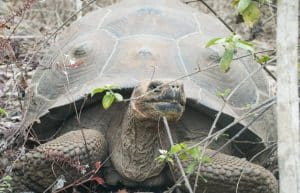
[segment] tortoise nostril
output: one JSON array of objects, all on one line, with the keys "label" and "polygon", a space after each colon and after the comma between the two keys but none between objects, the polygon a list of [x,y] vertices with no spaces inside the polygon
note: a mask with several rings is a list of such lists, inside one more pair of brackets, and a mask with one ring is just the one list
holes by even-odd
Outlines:
[{"label": "tortoise nostril", "polygon": [[174,89],[178,90],[180,87],[179,85],[171,85],[171,88]]}]

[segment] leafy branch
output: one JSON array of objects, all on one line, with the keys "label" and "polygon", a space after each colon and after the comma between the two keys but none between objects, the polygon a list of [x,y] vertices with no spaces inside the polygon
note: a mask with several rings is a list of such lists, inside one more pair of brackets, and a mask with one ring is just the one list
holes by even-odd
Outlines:
[{"label": "leafy branch", "polygon": [[212,162],[211,158],[209,156],[205,155],[201,157],[201,153],[202,153],[201,149],[198,147],[188,148],[187,144],[183,143],[178,143],[180,144],[175,144],[171,147],[169,151],[165,150],[159,150],[160,154],[156,159],[157,161],[162,162],[167,162],[171,164],[172,166],[174,163],[174,156],[177,154],[179,156],[180,160],[185,162],[189,160],[190,163],[189,163],[185,169],[187,174],[191,174],[195,171],[195,167],[200,163],[207,163],[205,164],[212,163]]},{"label": "leafy branch", "polygon": [[102,105],[104,109],[108,109],[113,103],[115,101],[119,102],[123,101],[123,96],[119,93],[113,91],[113,90],[120,89],[122,89],[118,86],[110,85],[105,85],[104,87],[96,88],[91,92],[91,97],[92,97],[96,94],[106,92],[102,99]]},{"label": "leafy branch", "polygon": [[217,91],[216,96],[220,97],[221,98],[225,101],[226,101],[226,97],[230,94],[231,90],[231,89],[228,88],[226,89],[222,92],[221,91]]},{"label": "leafy branch", "polygon": [[211,46],[218,45],[222,45],[225,49],[224,53],[221,59],[220,64],[221,69],[223,72],[227,72],[230,68],[230,66],[232,62],[234,53],[237,48],[239,48],[250,51],[252,53],[254,53],[254,45],[251,43],[240,39],[242,38],[238,35],[231,34],[230,36],[222,38],[220,37],[214,38],[208,41],[205,47],[207,48]]},{"label": "leafy branch", "polygon": [[270,56],[266,54],[264,55],[263,55],[260,57],[256,57],[256,61],[260,64],[264,64],[268,62],[270,60]]},{"label": "leafy branch", "polygon": [[261,12],[257,6],[256,3],[251,0],[233,0],[232,2],[232,6],[236,8],[237,8],[238,11],[240,15],[242,15],[244,22],[251,27],[258,21],[261,15]]}]

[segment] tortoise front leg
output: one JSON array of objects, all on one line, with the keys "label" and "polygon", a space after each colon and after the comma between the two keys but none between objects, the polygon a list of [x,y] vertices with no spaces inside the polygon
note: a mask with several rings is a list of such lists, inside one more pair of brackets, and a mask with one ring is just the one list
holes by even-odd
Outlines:
[{"label": "tortoise front leg", "polygon": [[[201,193],[206,191],[206,193],[236,193],[236,188],[238,193],[278,193],[278,183],[276,179],[272,174],[272,173],[262,167],[239,158],[220,153],[218,153],[211,158],[212,162],[206,164],[202,163],[196,192]],[[172,169],[175,177],[178,179],[182,176],[178,167],[175,163]],[[196,170],[189,178],[192,188],[194,187],[195,178],[196,176]],[[216,151],[208,149],[206,151],[206,155],[213,155]],[[184,168],[186,168],[191,161],[182,162]]]},{"label": "tortoise front leg", "polygon": [[13,192],[21,192],[26,191],[23,189],[31,190],[37,192],[42,192],[54,183],[59,176],[63,175],[66,180],[66,184],[70,184],[81,176],[84,169],[86,169],[85,165],[89,165],[89,166],[97,161],[103,161],[103,160],[107,154],[107,145],[104,136],[98,131],[91,129],[85,129],[83,130],[86,141],[85,142],[81,131],[79,130],[69,132],[53,140],[41,145],[27,153],[14,163],[12,174],[13,180],[12,184]]}]

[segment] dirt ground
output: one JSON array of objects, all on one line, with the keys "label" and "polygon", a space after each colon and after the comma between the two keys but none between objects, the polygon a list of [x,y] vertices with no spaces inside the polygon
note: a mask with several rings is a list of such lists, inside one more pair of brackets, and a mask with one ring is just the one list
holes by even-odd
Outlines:
[{"label": "dirt ground", "polygon": [[[47,51],[47,49],[54,40],[53,35],[59,28],[64,29],[73,21],[79,18],[86,13],[93,10],[116,3],[121,0],[99,0],[89,5],[87,0],[21,0],[0,0],[0,21],[1,23],[7,18],[13,17],[13,22],[9,22],[6,26],[0,28],[0,40],[7,40],[5,44],[1,44],[0,51],[0,108],[5,109],[7,116],[0,117],[0,150],[6,148],[6,143],[5,139],[14,129],[18,128],[23,115],[24,103],[23,99],[26,94],[26,89],[36,68],[39,64],[39,61]],[[260,8],[263,14],[259,22],[252,28],[245,25],[241,20],[236,11],[231,5],[231,1],[217,0],[206,0],[205,2],[231,27],[246,40],[253,41],[257,47],[256,51],[267,50],[274,50],[275,46],[276,6],[261,3]],[[5,152],[8,159],[0,161],[0,175],[5,171],[9,159],[13,159],[15,154],[10,151]],[[193,0],[183,0],[189,5],[207,13],[212,14],[201,2],[190,2]],[[83,6],[87,6],[83,11],[76,15],[73,14]],[[12,16],[15,11],[21,11],[22,15]],[[27,2],[30,8],[23,8]],[[268,67],[274,70],[274,65]],[[65,24],[67,20],[71,21]]]}]

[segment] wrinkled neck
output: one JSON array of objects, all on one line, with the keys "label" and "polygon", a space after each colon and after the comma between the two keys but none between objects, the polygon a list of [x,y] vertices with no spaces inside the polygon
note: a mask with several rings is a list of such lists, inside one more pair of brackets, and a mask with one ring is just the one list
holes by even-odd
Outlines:
[{"label": "wrinkled neck", "polygon": [[116,168],[122,176],[136,181],[142,181],[151,177],[156,176],[160,173],[164,166],[164,164],[160,163],[154,159],[159,156],[159,149],[169,149],[168,145],[166,133],[161,122],[162,121],[152,120],[140,119],[139,115],[137,116],[136,112],[132,108],[130,104],[127,111],[121,124],[120,140],[121,140],[117,148],[114,159],[118,158],[115,164]]}]

